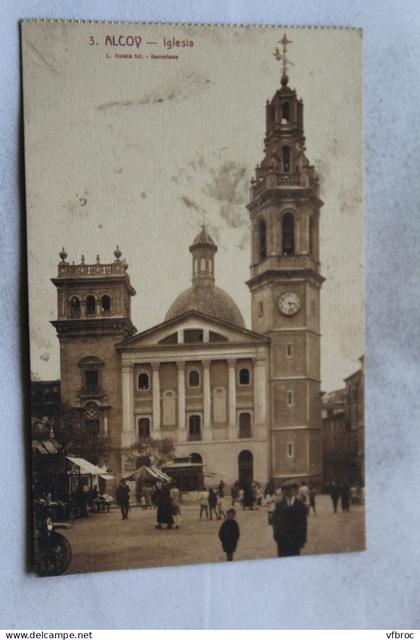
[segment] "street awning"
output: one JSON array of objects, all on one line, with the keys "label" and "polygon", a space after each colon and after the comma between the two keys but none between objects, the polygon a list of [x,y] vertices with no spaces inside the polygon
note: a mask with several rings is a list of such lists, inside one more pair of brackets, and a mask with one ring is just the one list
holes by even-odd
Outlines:
[{"label": "street awning", "polygon": [[32,451],[40,453],[41,455],[54,454],[54,455],[58,453],[58,449],[61,448],[58,444],[50,440],[43,439],[45,440],[32,440]]},{"label": "street awning", "polygon": [[114,476],[110,474],[106,473],[102,473],[101,475],[100,473],[100,477],[105,480],[110,480],[114,478]]},{"label": "street awning", "polygon": [[97,466],[82,458],[78,458],[69,456],[67,456],[67,460],[68,460],[79,468],[82,475],[102,476],[103,478],[104,475],[109,476],[105,479],[110,479],[114,477],[106,473],[106,469]]},{"label": "street awning", "polygon": [[136,481],[139,480],[151,479],[155,481],[168,482],[172,482],[172,478],[162,471],[156,467],[143,465],[141,467],[129,475],[124,477],[128,480]]}]

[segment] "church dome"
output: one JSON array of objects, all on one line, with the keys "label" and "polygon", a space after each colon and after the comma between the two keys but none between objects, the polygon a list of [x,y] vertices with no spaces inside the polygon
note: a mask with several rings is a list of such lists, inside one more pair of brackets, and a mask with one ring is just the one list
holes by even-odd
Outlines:
[{"label": "church dome", "polygon": [[242,315],[238,307],[229,294],[215,285],[214,270],[215,255],[217,247],[203,224],[201,231],[196,237],[190,247],[193,259],[192,287],[183,292],[178,296],[170,307],[164,320],[170,320],[188,311],[197,311],[240,327],[245,327]]},{"label": "church dome", "polygon": [[166,315],[165,320],[170,320],[183,313],[190,311],[198,311],[222,321],[230,323],[240,327],[245,327],[242,315],[238,307],[229,294],[220,288],[213,285],[200,284],[198,283],[181,293],[175,300],[170,307]]}]

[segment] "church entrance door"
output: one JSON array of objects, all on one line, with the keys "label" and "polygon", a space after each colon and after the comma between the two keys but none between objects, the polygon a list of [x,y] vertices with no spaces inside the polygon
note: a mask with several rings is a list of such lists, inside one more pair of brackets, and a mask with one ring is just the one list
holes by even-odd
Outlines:
[{"label": "church entrance door", "polygon": [[253,455],[249,450],[244,450],[239,454],[238,459],[238,475],[239,483],[242,485],[253,481]]}]

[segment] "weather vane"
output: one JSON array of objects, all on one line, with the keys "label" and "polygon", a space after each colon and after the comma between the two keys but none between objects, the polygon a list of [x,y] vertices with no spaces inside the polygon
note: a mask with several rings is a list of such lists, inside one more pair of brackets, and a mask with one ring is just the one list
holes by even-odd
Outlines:
[{"label": "weather vane", "polygon": [[284,78],[286,84],[288,79],[287,76],[287,68],[289,64],[294,65],[287,56],[287,46],[293,42],[288,40],[285,32],[283,37],[278,43],[282,45],[282,53],[277,46],[273,54],[276,59],[282,63],[282,85]]}]

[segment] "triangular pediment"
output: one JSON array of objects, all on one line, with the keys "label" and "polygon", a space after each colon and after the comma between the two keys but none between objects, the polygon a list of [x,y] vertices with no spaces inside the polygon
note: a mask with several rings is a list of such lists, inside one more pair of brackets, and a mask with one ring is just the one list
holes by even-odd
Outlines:
[{"label": "triangular pediment", "polygon": [[189,311],[132,336],[117,345],[118,350],[128,351],[136,348],[150,346],[175,346],[179,344],[198,344],[205,341],[211,344],[236,343],[267,343],[271,340],[266,336],[220,320],[197,311]]}]

